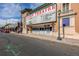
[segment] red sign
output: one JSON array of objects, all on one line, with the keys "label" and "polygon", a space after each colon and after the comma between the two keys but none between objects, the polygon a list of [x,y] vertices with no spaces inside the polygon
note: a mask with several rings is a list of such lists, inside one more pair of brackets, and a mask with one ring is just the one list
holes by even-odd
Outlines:
[{"label": "red sign", "polygon": [[56,9],[56,6],[49,6],[49,7],[42,10],[34,13],[26,17],[27,19],[28,17],[28,19],[33,17],[36,16],[41,15],[42,14],[53,10]]}]

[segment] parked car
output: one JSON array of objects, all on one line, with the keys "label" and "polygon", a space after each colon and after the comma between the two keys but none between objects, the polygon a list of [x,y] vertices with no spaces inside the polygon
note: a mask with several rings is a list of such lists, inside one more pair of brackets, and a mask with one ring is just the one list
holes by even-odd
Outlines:
[{"label": "parked car", "polygon": [[10,30],[9,29],[5,29],[4,32],[5,33],[10,33]]},{"label": "parked car", "polygon": [[4,32],[4,29],[0,29],[0,32]]}]

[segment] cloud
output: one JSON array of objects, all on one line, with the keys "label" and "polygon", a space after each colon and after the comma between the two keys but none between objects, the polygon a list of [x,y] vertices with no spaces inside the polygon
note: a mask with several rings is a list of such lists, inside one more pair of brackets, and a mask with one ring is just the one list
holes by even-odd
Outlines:
[{"label": "cloud", "polygon": [[[5,4],[0,4],[0,18],[6,18],[4,19],[9,18],[20,18],[21,14],[20,12],[21,10],[21,4],[19,3],[3,3]],[[27,8],[28,7],[33,9],[43,4],[44,3],[31,3],[27,4],[28,3],[24,4],[25,7],[23,8]]]},{"label": "cloud", "polygon": [[11,3],[12,4],[8,3],[10,4],[6,3],[8,4],[4,4],[0,5],[4,8],[1,9],[0,7],[0,18],[11,18],[16,17],[20,17],[20,12],[21,8],[19,4],[15,4]]},{"label": "cloud", "polygon": [[4,26],[6,24],[6,20],[0,19],[0,27]]},{"label": "cloud", "polygon": [[18,19],[10,18],[12,19],[5,19],[7,20],[1,19],[0,20],[0,24],[5,25],[7,23],[17,23],[18,21]]},{"label": "cloud", "polygon": [[8,22],[12,23],[20,21],[21,17],[20,19],[21,15],[21,12],[20,14],[21,8],[21,6],[24,10],[24,8],[30,8],[34,9],[39,6],[43,4],[44,3],[25,3],[24,5],[24,2],[22,6],[21,5],[20,3],[0,3],[0,27],[2,23],[2,25],[5,25],[7,20],[7,23],[10,23]]}]

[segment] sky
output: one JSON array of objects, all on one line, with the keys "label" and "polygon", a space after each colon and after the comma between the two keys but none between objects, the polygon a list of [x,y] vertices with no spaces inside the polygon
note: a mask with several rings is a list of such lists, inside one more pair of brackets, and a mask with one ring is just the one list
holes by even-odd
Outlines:
[{"label": "sky", "polygon": [[21,20],[21,15],[20,11],[26,8],[29,8],[34,9],[39,6],[43,4],[44,3],[0,3],[0,26],[5,25],[7,23],[17,22]]}]

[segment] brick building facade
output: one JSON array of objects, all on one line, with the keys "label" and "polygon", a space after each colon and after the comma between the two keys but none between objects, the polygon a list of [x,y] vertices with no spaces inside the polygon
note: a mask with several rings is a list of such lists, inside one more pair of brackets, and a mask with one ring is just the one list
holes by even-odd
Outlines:
[{"label": "brick building facade", "polygon": [[76,34],[74,33],[79,33],[79,22],[78,24],[79,20],[78,21],[79,17],[79,4],[77,3],[52,3],[54,4],[50,3],[46,3],[42,5],[33,10],[30,11],[32,12],[30,12],[26,10],[22,15],[23,30],[23,33],[28,33],[26,34],[30,33],[37,34],[46,35],[57,36],[58,30],[58,18],[59,14],[58,16],[58,11],[61,10],[60,17],[60,32],[62,37],[63,33],[63,23],[65,25],[64,28],[65,35],[69,35],[72,36]]}]

